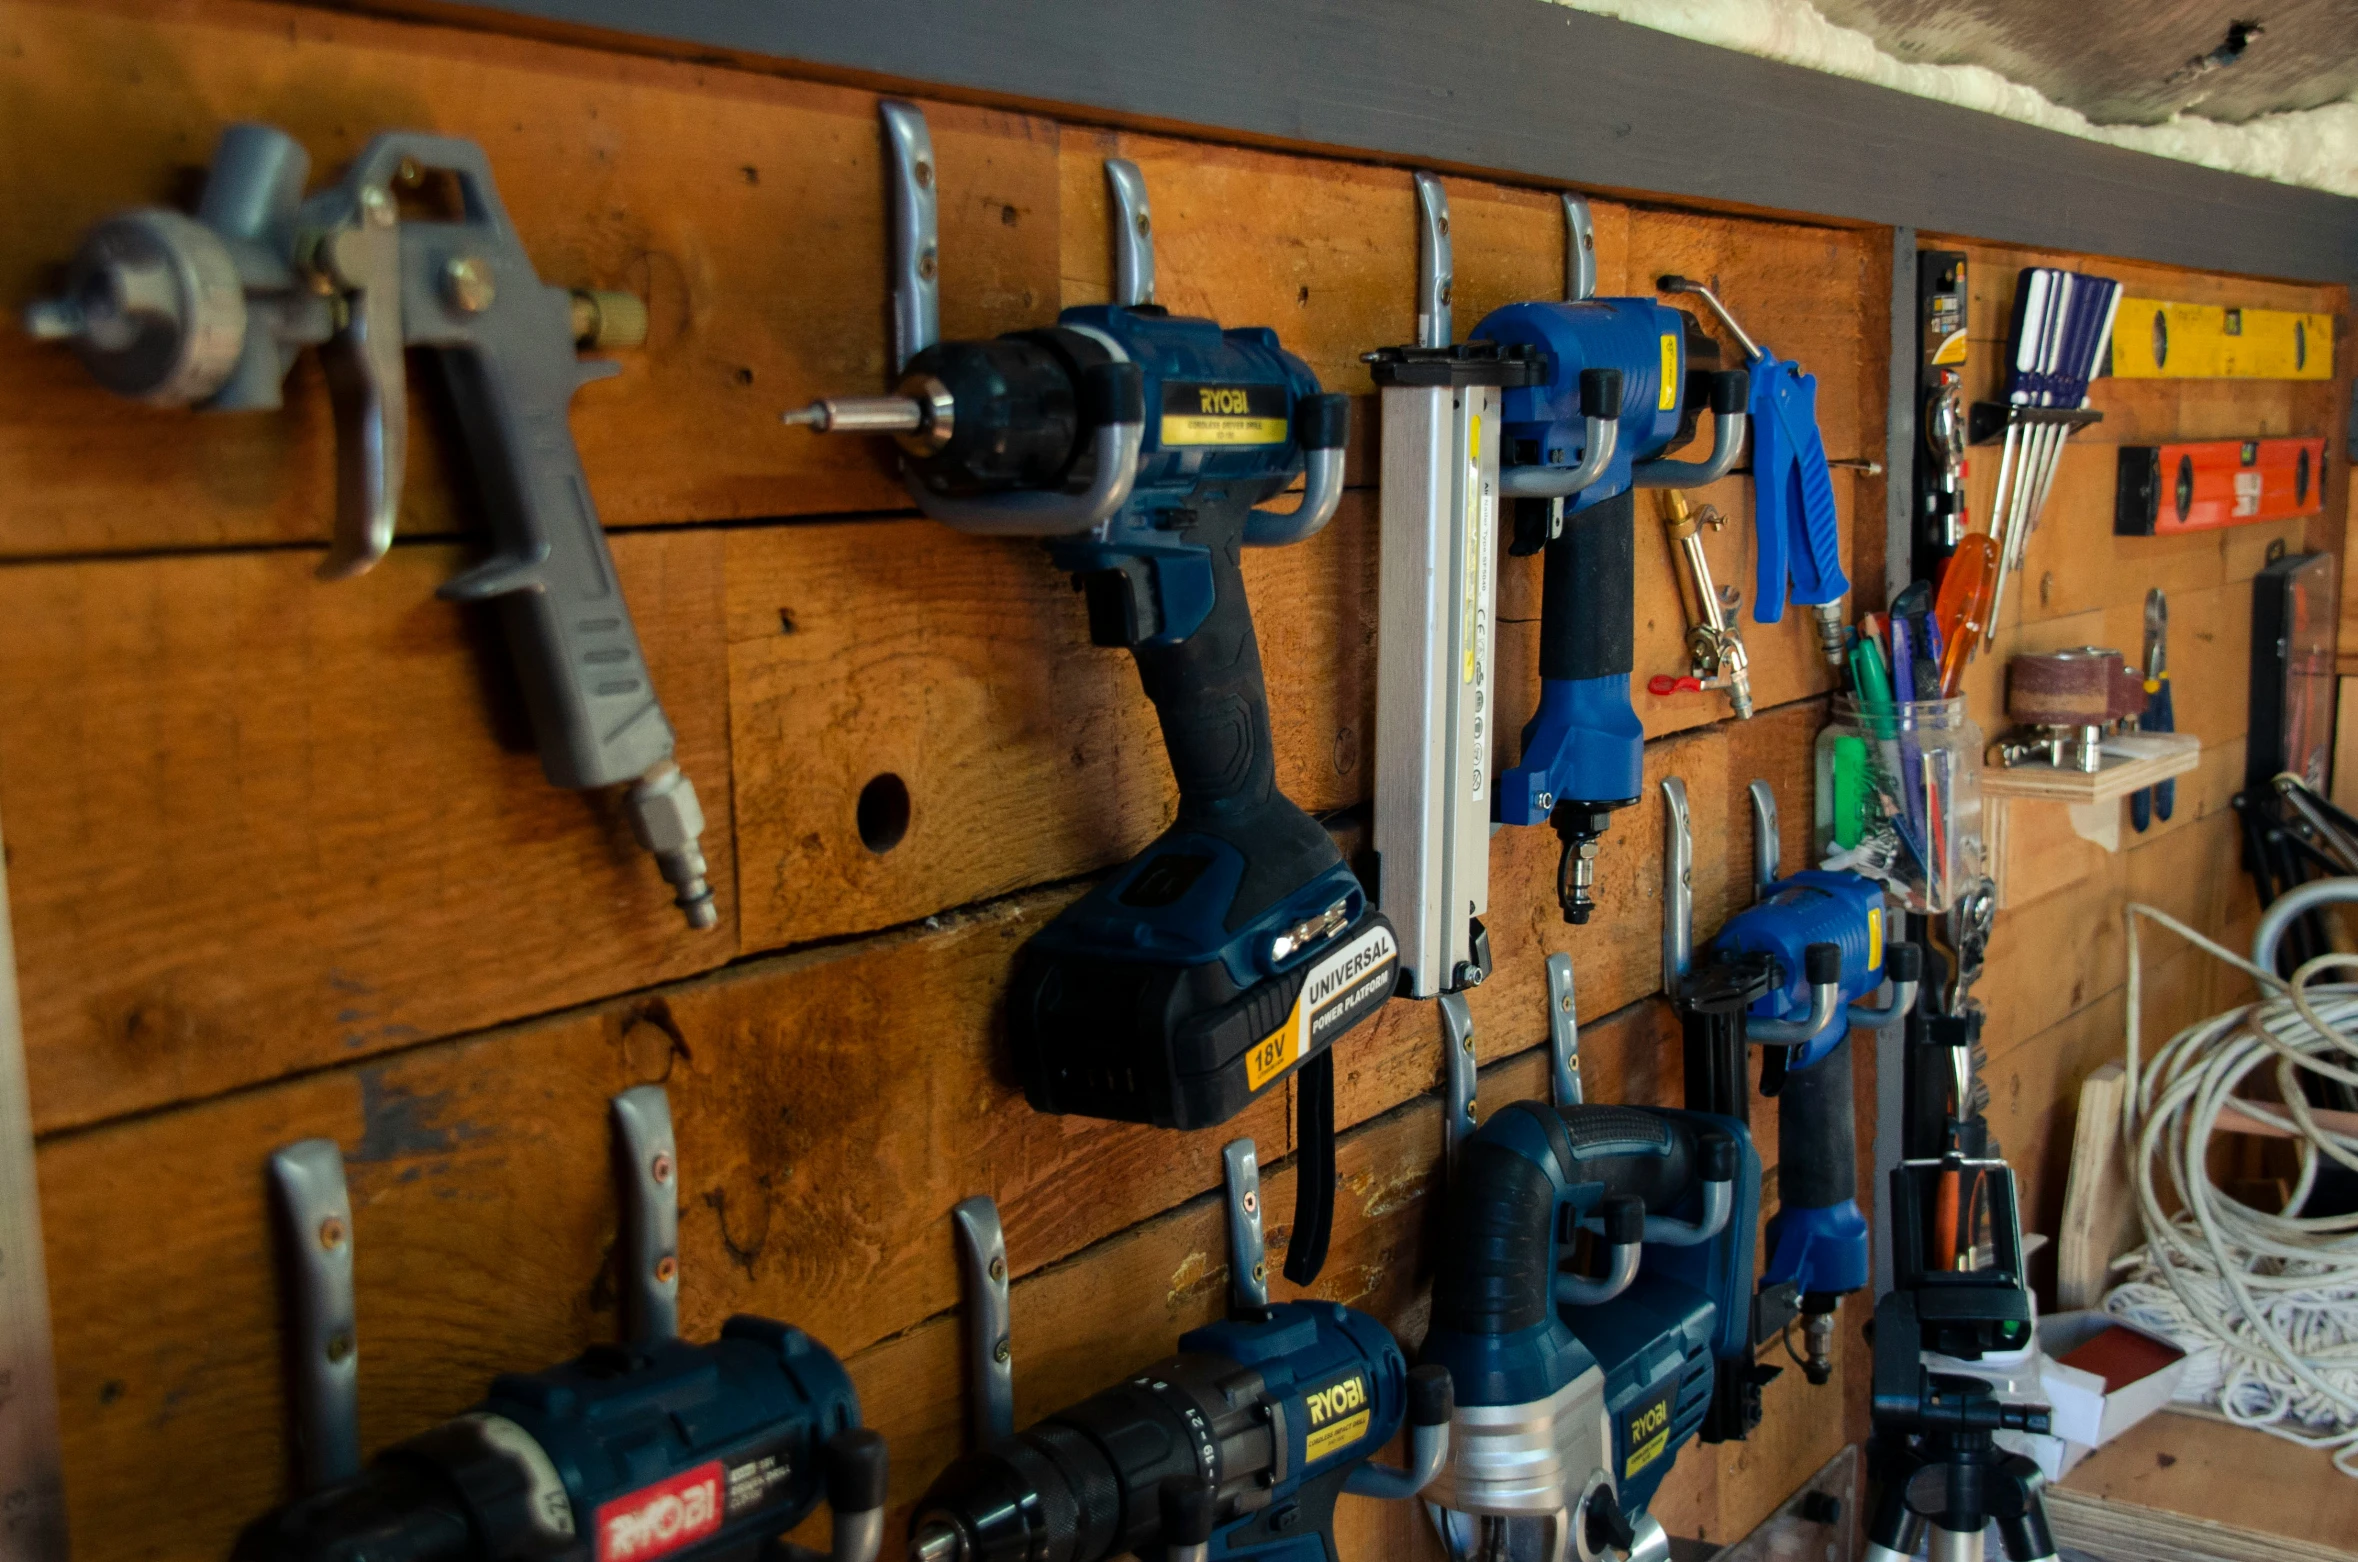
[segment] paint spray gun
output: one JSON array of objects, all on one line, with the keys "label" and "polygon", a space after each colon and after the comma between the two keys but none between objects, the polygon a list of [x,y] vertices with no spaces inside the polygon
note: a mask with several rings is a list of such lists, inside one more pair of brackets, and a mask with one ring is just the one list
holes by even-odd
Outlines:
[{"label": "paint spray gun", "polygon": [[[1745,1362],[1724,1376],[1710,1440],[1743,1436],[1758,1420],[1758,1388],[1775,1370],[1754,1368],[1749,1353],[1801,1323],[1805,1346],[1793,1356],[1813,1385],[1830,1381],[1834,1315],[1842,1296],[1866,1286],[1869,1278],[1869,1230],[1856,1201],[1856,1107],[1849,1036],[1853,1028],[1880,1032],[1905,1022],[1921,978],[1921,949],[1887,939],[1888,912],[1880,885],[1853,873],[1812,870],[1779,874],[1776,800],[1765,782],[1752,783],[1755,902],[1731,918],[1696,958],[1692,956],[1691,834],[1682,784],[1665,782],[1670,808],[1666,861],[1665,974],[1683,1021],[1688,1105],[1742,1115],[1748,1090],[1747,1048],[1764,1046],[1761,1092],[1779,1101],[1779,1210],[1767,1225],[1768,1258],[1750,1312]],[[1865,1001],[1888,983],[1892,993],[1881,1007]]]},{"label": "paint spray gun", "polygon": [[[1743,370],[1717,370],[1719,348],[1685,313],[1648,298],[1596,298],[1593,230],[1586,201],[1567,195],[1567,302],[1506,305],[1478,323],[1473,339],[1536,355],[1544,369],[1537,383],[1503,389],[1499,492],[1515,501],[1512,552],[1545,554],[1540,640],[1542,692],[1539,708],[1522,733],[1521,760],[1497,778],[1494,818],[1509,825],[1553,824],[1564,845],[1557,891],[1567,922],[1583,924],[1592,916],[1597,847],[1614,811],[1637,802],[1642,787],[1643,731],[1628,692],[1633,663],[1635,488],[1693,488],[1716,481],[1733,468],[1745,436],[1748,378]],[[1667,454],[1691,440],[1707,407],[1715,415],[1711,454],[1699,463],[1667,459]]]},{"label": "paint spray gun", "polygon": [[1581,1103],[1567,961],[1549,977],[1566,1002],[1550,1001],[1554,1100],[1517,1102],[1498,1111],[1457,1151],[1422,1361],[1448,1368],[1457,1395],[1448,1463],[1428,1492],[1428,1506],[1452,1562],[1589,1562],[1618,1557],[1663,1562],[1671,1550],[1662,1525],[1646,1510],[1662,1480],[1709,1413],[1717,1364],[1742,1352],[1762,1172],[1746,1128],[1736,1116]]},{"label": "paint spray gun", "polygon": [[[1231,1315],[1179,1338],[1178,1351],[1097,1394],[954,1461],[917,1502],[910,1518],[910,1562],[1099,1562],[1127,1554],[1200,1562],[1212,1556],[1267,1562],[1336,1562],[1332,1510],[1342,1493],[1405,1501],[1423,1488],[1447,1460],[1452,1409],[1449,1376],[1438,1367],[1410,1368],[1388,1330],[1366,1314],[1329,1302],[1270,1303],[1265,1278],[1257,1161],[1249,1138],[1225,1147]],[[1407,1421],[1410,1466],[1404,1470],[1372,1462]]]},{"label": "paint spray gun", "polygon": [[[65,291],[26,310],[31,334],[70,345],[102,386],[150,404],[226,412],[278,410],[284,381],[303,347],[317,347],[329,388],[337,436],[337,516],[322,579],[345,579],[370,569],[391,545],[399,511],[409,428],[404,349],[426,348],[441,369],[494,538],[494,555],[441,587],[444,600],[499,603],[547,779],[559,787],[590,789],[632,783],[623,808],[692,928],[718,922],[699,842],[704,820],[693,786],[674,761],[675,736],[655,692],[567,424],[569,402],[580,386],[619,371],[611,362],[576,358],[576,347],[637,346],[647,331],[644,304],[630,293],[566,290],[541,283],[500,201],[485,154],[469,141],[401,131],[375,136],[339,182],[305,198],[309,155],[275,127],[241,122],[224,131],[195,217],[157,207],[124,212],[92,228],[68,268]],[[403,215],[399,197],[440,174],[455,183],[459,215],[431,221]]]},{"label": "paint spray gun", "polygon": [[[1327,524],[1340,500],[1349,409],[1265,328],[1226,329],[1154,305],[1152,233],[1143,178],[1131,162],[1111,160],[1118,303],[1065,309],[1056,326],[979,342],[937,342],[935,184],[930,137],[915,107],[889,102],[882,107],[893,172],[898,386],[892,396],[826,399],[785,419],[823,432],[889,434],[899,442],[907,491],[926,514],[976,535],[1037,536],[1084,590],[1093,642],[1130,649],[1159,718],[1181,801],[1171,828],[1027,943],[1011,987],[1010,1034],[1027,1098],[1036,1109],[1190,1129],[1224,1122],[1301,1067],[1302,1202],[1285,1272],[1306,1284],[1322,1265],[1332,1222],[1332,1043],[1383,1005],[1395,986],[1397,943],[1326,830],[1278,790],[1261,662],[1239,568],[1240,548],[1299,543]],[[1306,492],[1292,512],[1259,507],[1300,475]]]}]

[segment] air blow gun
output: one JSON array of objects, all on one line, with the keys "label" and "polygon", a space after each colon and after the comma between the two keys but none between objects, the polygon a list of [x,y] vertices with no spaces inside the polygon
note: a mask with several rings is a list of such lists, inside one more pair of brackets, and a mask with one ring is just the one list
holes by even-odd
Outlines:
[{"label": "air blow gun", "polygon": [[[1842,1296],[1865,1286],[1869,1278],[1869,1230],[1856,1201],[1855,1099],[1849,1034],[1854,1028],[1881,1032],[1906,1020],[1921,977],[1921,950],[1905,942],[1887,943],[1888,914],[1880,885],[1853,873],[1809,870],[1779,875],[1776,802],[1765,782],[1753,782],[1755,903],[1729,920],[1696,960],[1691,960],[1691,839],[1682,784],[1665,782],[1669,803],[1664,968],[1681,1015],[1689,1107],[1742,1115],[1748,1091],[1747,1048],[1764,1045],[1761,1092],[1779,1101],[1779,1208],[1766,1227],[1769,1254],[1751,1311],[1745,1363],[1722,1377],[1721,1398],[1707,1438],[1742,1437],[1758,1419],[1758,1386],[1775,1372],[1752,1367],[1750,1352],[1802,1322],[1805,1348],[1795,1358],[1812,1384],[1829,1382],[1834,1314]],[[1892,995],[1880,1008],[1865,1001],[1888,982]]]},{"label": "air blow gun", "polygon": [[[1009,1029],[1028,1101],[1037,1109],[1190,1129],[1224,1122],[1301,1066],[1302,1201],[1285,1272],[1305,1284],[1322,1266],[1332,1218],[1332,1042],[1381,1007],[1394,988],[1398,946],[1326,830],[1278,790],[1260,658],[1239,569],[1240,548],[1301,542],[1327,524],[1340,500],[1349,409],[1265,328],[1226,329],[1154,305],[1150,220],[1140,171],[1122,159],[1106,163],[1114,200],[1118,303],[1065,309],[1056,326],[977,342],[936,342],[935,165],[923,117],[909,104],[883,105],[893,175],[898,387],[893,396],[827,399],[785,419],[820,431],[893,435],[901,445],[905,486],[922,511],[968,533],[1040,537],[1085,593],[1092,641],[1130,649],[1158,716],[1181,800],[1167,832],[1029,941],[1012,982]],[[1294,511],[1259,508],[1300,474],[1306,490]]]},{"label": "air blow gun", "polygon": [[[68,343],[107,389],[151,404],[214,411],[274,411],[301,348],[318,347],[335,417],[338,468],[334,540],[319,575],[334,581],[367,571],[394,540],[408,441],[405,348],[429,349],[442,372],[495,543],[494,555],[439,589],[446,601],[499,603],[547,779],[559,787],[592,789],[632,782],[624,811],[695,929],[718,921],[699,843],[704,821],[693,786],[674,761],[675,735],[657,698],[568,427],[568,405],[580,386],[619,371],[611,362],[576,358],[576,347],[636,346],[646,335],[645,306],[629,293],[566,290],[541,283],[503,207],[482,149],[469,141],[392,131],[370,141],[340,182],[304,199],[309,157],[293,139],[269,125],[239,123],[224,132],[195,218],[155,207],[124,212],[91,229],[69,267],[64,294],[29,307],[25,323],[35,337]],[[398,195],[440,172],[454,179],[463,210],[452,220],[418,220],[401,214]]]},{"label": "air blow gun", "polygon": [[[1224,1150],[1229,1223],[1230,1317],[1181,1336],[1176,1354],[1142,1368],[1114,1386],[958,1460],[918,1499],[910,1519],[910,1562],[1097,1562],[1127,1554],[1200,1562],[1211,1556],[1266,1562],[1337,1562],[1331,1518],[1341,1493],[1404,1501],[1422,1489],[1447,1460],[1452,1409],[1449,1376],[1438,1367],[1409,1368],[1391,1334],[1366,1314],[1328,1302],[1269,1303],[1261,1243],[1257,1168],[1251,1140],[1236,1140]],[[1406,1470],[1372,1463],[1406,1419],[1411,1429]]]},{"label": "air blow gun", "polygon": [[[1615,1556],[1664,1562],[1670,1543],[1647,1505],[1712,1404],[1716,1364],[1742,1354],[1762,1172],[1741,1118],[1685,1111],[1581,1104],[1565,1098],[1578,1070],[1558,1057],[1556,1102],[1519,1101],[1498,1111],[1463,1146],[1452,1176],[1423,1363],[1447,1367],[1456,1395],[1448,1464],[1426,1495],[1452,1562],[1590,1562]],[[1560,1053],[1574,1044],[1569,1025],[1551,1025]],[[1584,1239],[1591,1258],[1584,1273],[1572,1261]]]},{"label": "air blow gun", "polygon": [[[1597,846],[1613,811],[1636,803],[1642,789],[1643,731],[1628,694],[1633,660],[1635,487],[1686,488],[1715,482],[1733,468],[1743,441],[1748,380],[1744,370],[1717,371],[1719,348],[1687,314],[1648,298],[1595,298],[1594,246],[1586,202],[1567,197],[1568,302],[1511,304],[1484,317],[1472,335],[1504,352],[1527,351],[1544,365],[1537,382],[1503,389],[1499,492],[1516,501],[1512,553],[1545,552],[1540,645],[1542,696],[1537,712],[1523,730],[1520,762],[1497,777],[1494,818],[1509,825],[1553,824],[1564,845],[1557,891],[1567,922],[1585,924],[1592,914]],[[1712,451],[1700,463],[1664,459],[1693,438],[1706,406],[1715,414]]]},{"label": "air blow gun", "polygon": [[1712,312],[1744,352],[1749,378],[1749,413],[1755,493],[1756,574],[1753,614],[1759,624],[1780,623],[1788,601],[1809,607],[1823,653],[1830,664],[1840,668],[1848,653],[1841,603],[1850,588],[1840,562],[1840,527],[1828,461],[1816,414],[1816,380],[1792,361],[1779,359],[1744,331],[1709,286],[1670,274],[1657,280],[1662,292],[1697,296]]}]

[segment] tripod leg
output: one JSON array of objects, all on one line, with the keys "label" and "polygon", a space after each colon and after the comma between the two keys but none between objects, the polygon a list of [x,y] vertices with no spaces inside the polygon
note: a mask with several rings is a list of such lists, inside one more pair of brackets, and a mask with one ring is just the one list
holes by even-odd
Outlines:
[{"label": "tripod leg", "polygon": [[2015,1502],[2001,1502],[2001,1508],[2012,1508],[2019,1502],[2019,1512],[1998,1511],[1995,1516],[2008,1562],[2054,1562],[2056,1549],[2035,1478],[2035,1469],[2027,1460],[2017,1457],[2007,1460],[2005,1473],[2013,1478],[2018,1494]]},{"label": "tripod leg", "polygon": [[1925,1520],[1905,1506],[1905,1480],[1886,1480],[1877,1500],[1868,1531],[1868,1542],[1862,1562],[1908,1562],[1924,1533]]},{"label": "tripod leg", "polygon": [[1936,1523],[1931,1526],[1927,1562],[1984,1562],[1984,1535],[1982,1531],[1952,1531]]}]

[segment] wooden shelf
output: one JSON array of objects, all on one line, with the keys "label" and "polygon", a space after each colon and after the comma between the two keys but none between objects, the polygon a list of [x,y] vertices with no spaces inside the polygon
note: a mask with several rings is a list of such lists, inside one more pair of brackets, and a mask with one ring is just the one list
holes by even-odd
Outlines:
[{"label": "wooden shelf", "polygon": [[2022,803],[2059,803],[2066,807],[2074,833],[2114,853],[2120,849],[2122,797],[2198,768],[2203,744],[2198,734],[2130,732],[2105,739],[2102,768],[2093,774],[2032,764],[2013,767],[1984,765],[1979,774],[1984,803],[1985,859],[1997,887],[1997,905],[2002,909],[2008,905],[2004,869],[2009,808]]},{"label": "wooden shelf", "polygon": [[[2163,1536],[2183,1547],[2172,1556],[2305,1558],[2342,1555],[2358,1529],[2358,1483],[2335,1470],[2330,1455],[2209,1417],[2167,1412],[2155,1415],[2088,1457],[2048,1497],[2059,1539],[2107,1558],[2160,1556]],[[2090,1548],[2089,1519],[2110,1520],[2099,1527],[2132,1549]],[[2108,1513],[2085,1513],[2090,1499],[2099,1499]],[[2267,1545],[2248,1545],[2261,1536]]]}]

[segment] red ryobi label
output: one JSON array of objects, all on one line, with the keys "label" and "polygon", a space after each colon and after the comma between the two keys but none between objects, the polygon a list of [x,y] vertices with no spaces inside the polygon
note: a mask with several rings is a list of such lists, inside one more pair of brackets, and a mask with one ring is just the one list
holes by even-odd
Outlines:
[{"label": "red ryobi label", "polygon": [[717,1459],[599,1506],[596,1513],[597,1562],[649,1562],[672,1554],[717,1532],[723,1525],[723,1465]]}]

